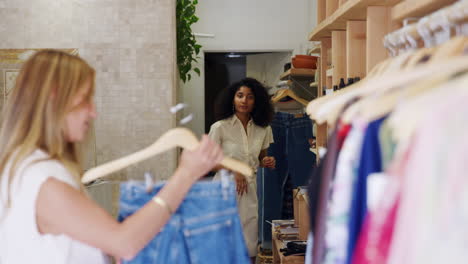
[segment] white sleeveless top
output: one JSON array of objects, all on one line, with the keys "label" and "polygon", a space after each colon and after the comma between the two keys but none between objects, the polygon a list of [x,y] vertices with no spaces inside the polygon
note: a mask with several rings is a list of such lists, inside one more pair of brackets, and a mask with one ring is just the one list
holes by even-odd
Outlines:
[{"label": "white sleeveless top", "polygon": [[60,162],[51,160],[32,162],[49,157],[46,153],[40,150],[36,150],[19,165],[11,189],[11,209],[6,210],[5,205],[7,189],[8,173],[10,165],[8,164],[1,177],[0,188],[0,264],[34,263],[39,264],[55,264],[110,263],[110,259],[99,250],[72,239],[65,235],[40,234],[37,227],[36,218],[36,200],[41,186],[50,176],[70,185],[75,188],[79,188],[78,184],[74,181],[72,176]]}]

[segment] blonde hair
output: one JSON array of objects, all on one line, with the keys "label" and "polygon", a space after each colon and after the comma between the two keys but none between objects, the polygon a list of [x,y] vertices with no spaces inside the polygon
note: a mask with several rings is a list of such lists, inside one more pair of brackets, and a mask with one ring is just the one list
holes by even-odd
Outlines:
[{"label": "blonde hair", "polygon": [[[8,177],[8,190],[6,206],[10,207],[11,197],[10,191],[17,167],[23,160],[35,150],[40,149],[47,153],[53,159],[62,162],[79,183],[82,170],[77,144],[68,142],[65,137],[66,130],[65,117],[71,110],[72,100],[78,92],[87,82],[91,81],[91,88],[85,101],[91,100],[94,93],[95,70],[79,57],[56,50],[43,50],[36,53],[24,63],[16,81],[16,85],[9,96],[4,112],[2,126],[0,132],[0,184],[6,182],[1,177]],[[10,170],[5,174],[6,165],[11,162]]]}]

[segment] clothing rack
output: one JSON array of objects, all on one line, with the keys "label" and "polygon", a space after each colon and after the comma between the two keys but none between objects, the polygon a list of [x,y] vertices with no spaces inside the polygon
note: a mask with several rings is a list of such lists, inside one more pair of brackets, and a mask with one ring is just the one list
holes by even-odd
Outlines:
[{"label": "clothing rack", "polygon": [[[422,41],[425,47],[432,47],[440,43],[449,39],[453,34],[453,30],[455,29],[455,35],[466,35],[467,30],[463,28],[463,24],[468,21],[468,0],[461,0],[452,5],[439,10],[418,20],[418,22],[405,26],[385,36],[384,41],[384,46],[388,49],[392,56],[396,55],[400,52],[419,48],[421,41]],[[448,33],[446,38],[437,41],[433,36],[441,32],[446,32]]]}]

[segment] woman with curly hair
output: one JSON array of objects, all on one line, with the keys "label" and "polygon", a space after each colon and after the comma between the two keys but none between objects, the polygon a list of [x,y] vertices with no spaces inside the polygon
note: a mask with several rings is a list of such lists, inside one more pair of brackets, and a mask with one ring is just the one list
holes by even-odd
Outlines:
[{"label": "woman with curly hair", "polygon": [[[249,164],[255,172],[258,166],[275,169],[275,158],[267,156],[267,150],[269,146],[273,141],[272,129],[269,125],[273,117],[273,108],[270,102],[269,96],[264,86],[259,82],[252,78],[246,78],[231,85],[218,96],[215,107],[215,116],[218,121],[211,126],[209,136],[222,147],[223,151],[226,155]],[[257,243],[258,241],[258,205],[256,180],[255,177],[249,177],[239,174],[235,174],[235,178],[238,195],[238,206],[244,234],[250,257],[255,261]]]}]

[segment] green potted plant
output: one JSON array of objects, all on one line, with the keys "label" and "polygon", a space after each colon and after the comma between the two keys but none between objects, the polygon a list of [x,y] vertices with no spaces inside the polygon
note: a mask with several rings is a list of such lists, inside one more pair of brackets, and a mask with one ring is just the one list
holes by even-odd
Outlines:
[{"label": "green potted plant", "polygon": [[180,76],[181,79],[184,83],[191,80],[191,69],[199,75],[200,75],[200,69],[196,67],[192,68],[192,64],[197,62],[199,52],[202,46],[196,43],[196,39],[192,31],[191,26],[198,21],[199,18],[195,15],[196,7],[198,0],[177,0],[176,9],[177,50],[177,63]]}]

